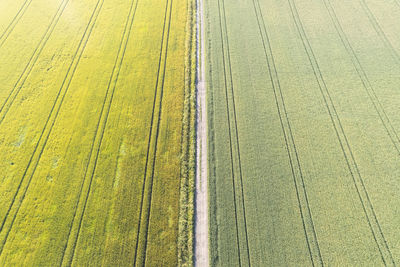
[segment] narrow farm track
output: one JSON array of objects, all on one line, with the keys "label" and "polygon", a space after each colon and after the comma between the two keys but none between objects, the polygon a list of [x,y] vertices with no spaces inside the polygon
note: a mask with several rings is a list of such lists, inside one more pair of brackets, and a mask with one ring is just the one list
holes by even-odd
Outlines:
[{"label": "narrow farm track", "polygon": [[58,9],[56,13],[53,17],[45,32],[40,40],[28,62],[23,70],[23,71],[16,82],[5,100],[5,102],[1,104],[0,111],[0,127],[2,123],[10,108],[13,104],[17,96],[21,90],[29,76],[32,70],[39,58],[42,52],[54,30],[68,3],[71,0],[63,0],[60,4]]},{"label": "narrow farm track", "polygon": [[[39,141],[37,143],[31,157],[25,170],[5,216],[3,219],[0,229],[0,234],[4,233],[4,227],[13,209],[15,210],[12,215],[12,218],[8,228],[2,240],[0,251],[0,256],[2,252],[7,239],[19,210],[31,183],[34,174],[53,128],[61,107],[64,99],[81,57],[84,51],[93,29],[102,6],[103,1],[99,0],[94,9],[91,17],[87,25],[78,47],[76,51],[72,62],[66,74],[62,85],[57,95],[57,97],[48,116],[46,123],[40,135]],[[26,177],[29,177],[23,190],[21,194],[20,192],[22,186],[25,181]]]},{"label": "narrow farm track", "polygon": [[324,264],[319,245],[312,216],[302,168],[300,162],[289,118],[278,75],[266,25],[263,16],[258,0],[253,0],[254,9],[256,16],[262,40],[270,78],[274,92],[274,96],[281,125],[289,160],[298,202],[299,209],[309,252],[312,265],[319,265],[323,266]]},{"label": "narrow farm track", "polygon": [[[167,62],[168,49],[170,29],[172,17],[171,18],[172,12],[173,0],[167,0],[166,3],[162,35],[156,84],[154,92],[153,106],[152,111],[147,150],[146,155],[146,160],[143,181],[142,194],[140,202],[140,210],[137,230],[136,242],[133,265],[135,266],[146,265],[147,244],[151,212],[151,205],[153,190],[153,183],[157,153],[157,149],[160,125],[162,110],[164,87],[165,77]],[[155,125],[155,112],[157,103],[156,103],[158,91],[160,91],[159,96],[157,121]],[[146,195],[146,179],[149,178],[147,193]],[[151,143],[154,137],[154,148],[151,150]],[[142,246],[139,239],[144,238],[144,243]],[[155,134],[153,138],[153,128],[155,126]],[[149,168],[151,168],[149,177],[147,177]],[[161,72],[162,61],[164,62],[163,68]],[[153,154],[151,160],[151,152],[152,150]],[[164,47],[164,40],[165,42],[165,50]],[[145,206],[145,201],[148,204]]]},{"label": "narrow farm track", "polygon": [[11,33],[20,20],[23,16],[30,5],[32,1],[33,0],[26,0],[13,18],[9,25],[8,25],[4,31],[0,36],[0,49],[2,46],[6,41],[8,37]]},{"label": "narrow farm track", "polygon": [[[78,200],[68,236],[67,242],[64,248],[62,260],[60,266],[68,266],[72,263],[75,253],[77,240],[78,240],[87,204],[88,199],[90,195],[93,178],[96,168],[104,133],[113,99],[114,94],[117,84],[120,72],[130,35],[138,3],[138,0],[132,0],[129,12],[121,40],[114,66],[108,84],[105,98],[101,110],[89,156],[89,160],[87,164],[85,173],[81,188],[79,193]],[[87,186],[87,192],[82,195],[83,189]],[[83,210],[78,212],[78,210]]]},{"label": "narrow farm track", "polygon": [[196,38],[197,52],[196,75],[197,79],[196,90],[197,88],[196,97],[197,104],[196,121],[196,170],[195,217],[195,224],[194,229],[195,233],[194,262],[194,266],[210,266],[209,258],[209,222],[208,217],[209,213],[208,188],[208,166],[207,162],[208,148],[207,131],[208,127],[207,108],[207,97],[205,61],[205,37],[204,4],[203,0],[197,0],[197,16],[196,20],[197,34]]}]

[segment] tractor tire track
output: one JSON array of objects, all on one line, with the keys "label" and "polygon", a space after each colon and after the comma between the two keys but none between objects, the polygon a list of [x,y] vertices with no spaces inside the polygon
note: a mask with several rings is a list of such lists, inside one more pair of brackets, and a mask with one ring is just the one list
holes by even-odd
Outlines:
[{"label": "tractor tire track", "polygon": [[371,24],[383,43],[390,52],[392,56],[392,58],[396,60],[399,65],[400,63],[400,56],[399,54],[393,46],[392,44],[385,33],[371,10],[365,0],[360,0],[361,5]]},{"label": "tractor tire track", "polygon": [[[146,236],[145,241],[144,260],[146,260],[146,256],[147,252],[149,226],[151,214],[152,192],[155,169],[157,152],[158,141],[162,112],[162,105],[164,89],[166,69],[167,64],[168,54],[169,40],[172,16],[173,0],[171,0],[170,8],[169,13],[169,18],[167,36],[165,52],[164,59],[164,65],[162,77],[160,97],[159,104],[159,112],[158,116],[155,140],[155,145],[153,158],[152,169],[149,194],[150,194],[149,198],[147,216],[147,223],[145,235]],[[144,261],[144,266],[146,265],[146,261]]]},{"label": "tractor tire track", "polygon": [[[232,184],[234,203],[235,216],[237,245],[239,266],[242,266],[242,261],[240,245],[239,228],[238,209],[237,205],[238,199],[236,192],[235,171],[233,155],[233,139],[232,134],[229,101],[228,87],[227,66],[229,67],[230,76],[231,92],[233,101],[233,105],[235,105],[234,99],[233,88],[233,79],[231,69],[230,56],[228,35],[225,9],[224,0],[218,0],[219,23],[221,31],[220,32],[221,41],[222,57],[224,73],[225,94],[227,111],[227,116],[229,139],[230,154],[231,168]],[[248,242],[247,225],[247,221],[245,211],[243,188],[243,184],[241,184],[242,201],[243,209],[245,230],[245,234],[247,253],[247,262],[249,266],[251,266],[249,248]],[[236,139],[237,145],[238,145],[238,136],[236,116],[236,111],[233,106],[235,126]],[[240,172],[239,174],[242,182],[241,169],[240,156],[239,157],[239,168]],[[225,57],[225,50],[228,54],[227,59]],[[225,28],[225,32],[226,38],[224,38],[224,26]],[[238,154],[240,151],[238,147]],[[224,40],[226,39],[226,45]]]},{"label": "tractor tire track", "polygon": [[270,78],[278,113],[287,151],[295,188],[298,205],[302,222],[303,228],[312,266],[314,266],[318,263],[322,266],[324,265],[313,220],[305,182],[295,141],[287,111],[285,101],[283,95],[272,49],[268,32],[260,5],[258,0],[253,0],[253,4],[262,41]]},{"label": "tractor tire track", "polygon": [[[94,138],[92,143],[88,161],[78,197],[66,244],[65,244],[61,259],[60,266],[70,266],[75,255],[77,242],[79,238],[83,220],[85,213],[89,197],[91,192],[92,184],[97,165],[104,134],[113,100],[116,87],[118,82],[119,76],[129,41],[134,20],[138,4],[138,0],[132,0],[119,47],[111,75],[109,80],[105,97],[102,106],[96,128]],[[80,202],[83,203],[82,210],[77,216]],[[82,194],[86,183],[88,181],[87,191],[84,195]],[[72,235],[72,231],[75,224],[77,229],[76,234]],[[71,255],[67,255],[70,250]],[[91,177],[87,177],[89,173]],[[77,220],[78,215],[79,219]]]},{"label": "tractor tire track", "polygon": [[156,130],[154,152],[152,162],[152,167],[150,179],[150,186],[148,194],[149,202],[146,208],[147,214],[146,219],[144,219],[145,225],[145,242],[143,254],[143,265],[146,265],[146,257],[148,230],[151,207],[152,189],[155,166],[158,138],[159,130],[159,126],[161,118],[162,105],[163,91],[167,59],[168,46],[169,40],[170,25],[172,13],[172,6],[173,0],[167,0],[166,3],[164,18],[162,35],[160,49],[159,59],[156,82],[155,85],[153,102],[151,120],[147,150],[146,155],[146,159],[143,180],[142,192],[141,197],[137,231],[133,266],[137,266],[140,235],[143,226],[142,221],[144,205],[144,201],[146,188],[147,174],[149,166],[149,159],[151,151],[151,142],[153,134],[154,121],[158,88],[159,83],[163,52],[163,48],[165,39],[165,32],[167,24],[168,6],[169,4],[169,17],[164,58],[164,63],[160,93],[159,108],[157,126]]},{"label": "tractor tire track", "polygon": [[[322,0],[326,8],[338,34],[343,44],[351,58],[354,66],[364,87],[367,92],[369,97],[385,128],[396,149],[400,153],[400,139],[385,111],[376,94],[374,89],[371,84],[358,58],[355,53],[353,48],[350,43],[337,17],[336,13],[329,0]],[[365,193],[366,200],[370,208],[370,215],[375,222],[378,233],[379,241],[379,246],[382,247],[382,251],[384,255],[384,260],[385,264],[395,264],[392,254],[389,248],[380,225],[379,223],[372,204],[365,186],[363,180],[361,179],[362,188]]]},{"label": "tractor tire track", "polygon": [[223,35],[222,21],[222,17],[220,9],[220,0],[217,0],[218,4],[219,18],[220,26],[221,32],[220,30],[221,38],[222,54],[224,74],[224,79],[225,95],[227,110],[227,118],[229,138],[230,155],[231,167],[232,185],[234,201],[234,208],[236,227],[236,240],[238,252],[238,258],[239,264],[237,265],[242,266],[241,262],[240,243],[238,226],[237,209],[236,190],[234,169],[233,162],[233,158],[231,128],[229,106],[227,84],[226,64],[225,55],[225,51]]},{"label": "tractor tire track", "polygon": [[[39,162],[55,123],[71,82],[91,34],[102,6],[102,1],[100,5],[99,4],[101,0],[99,0],[86,27],[85,31],[83,35],[66,74],[51,110],[48,116],[47,120],[33,151],[30,159],[15,193],[0,227],[0,234],[2,233],[6,222],[14,205],[17,205],[16,210],[11,220],[11,223],[0,246],[0,256],[17,215],[26,195]],[[17,197],[27,176],[29,176],[28,180],[20,199],[17,202]],[[36,160],[35,157],[42,141],[44,140]],[[49,124],[51,125],[46,135],[45,133]],[[28,173],[33,163],[32,171],[29,175]]]},{"label": "tractor tire track", "polygon": [[374,107],[384,127],[396,150],[400,155],[400,138],[391,122],[372,85],[355,52],[349,41],[347,36],[344,31],[338,19],[335,11],[329,0],[322,0],[325,6],[333,23],[337,33],[339,36],[342,43],[350,57],[354,67]]},{"label": "tractor tire track", "polygon": [[390,251],[387,246],[386,240],[384,237],[374,211],[372,204],[370,200],[356,161],[336,109],[324,79],[317,60],[314,53],[309,40],[306,34],[296,6],[293,0],[288,0],[292,17],[308,58],[312,67],[314,74],[333,126],[351,176],[360,202],[373,237],[381,256],[383,262],[386,266],[390,262],[394,264],[393,258]]},{"label": "tractor tire track", "polygon": [[24,69],[22,73],[19,77],[17,81],[8,95],[5,101],[0,108],[0,125],[1,125],[11,106],[13,105],[14,101],[25,83],[37,61],[41,54],[56,26],[65,9],[67,4],[68,4],[69,0],[63,0],[60,5],[56,13],[52,19],[49,25],[30,58]]},{"label": "tractor tire track", "polygon": [[25,1],[18,11],[10,23],[4,31],[0,36],[0,48],[1,48],[15,27],[23,16],[30,5],[32,1],[33,0],[25,0]]},{"label": "tractor tire track", "polygon": [[229,67],[230,82],[231,86],[232,104],[233,111],[234,117],[233,115],[234,120],[236,140],[237,150],[238,163],[239,171],[240,182],[241,196],[242,201],[244,222],[245,236],[247,253],[248,261],[248,265],[251,266],[251,262],[249,244],[248,239],[247,220],[245,204],[245,199],[243,181],[242,169],[240,149],[239,136],[238,132],[236,107],[234,91],[232,71],[231,64],[230,50],[228,34],[228,30],[225,11],[225,0],[222,0],[222,6],[226,36],[226,45],[228,58],[227,62]]}]

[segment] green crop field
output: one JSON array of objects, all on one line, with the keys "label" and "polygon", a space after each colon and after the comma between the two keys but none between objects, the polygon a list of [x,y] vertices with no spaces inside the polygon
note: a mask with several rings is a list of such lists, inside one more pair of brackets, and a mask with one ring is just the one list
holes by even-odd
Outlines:
[{"label": "green crop field", "polygon": [[86,0],[5,0],[0,2],[0,266],[145,266],[171,266],[191,264],[192,240],[194,143],[193,139],[194,121],[194,0]]},{"label": "green crop field", "polygon": [[248,0],[244,1],[224,0],[205,0],[206,13],[207,81],[208,88],[210,225],[210,254],[212,266],[393,266],[400,261],[400,113],[400,2],[396,0],[385,1],[375,0]]}]

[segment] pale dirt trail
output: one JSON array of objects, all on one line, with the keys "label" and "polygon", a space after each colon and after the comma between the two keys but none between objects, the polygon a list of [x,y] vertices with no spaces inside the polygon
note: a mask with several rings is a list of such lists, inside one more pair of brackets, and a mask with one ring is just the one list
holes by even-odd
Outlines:
[{"label": "pale dirt trail", "polygon": [[203,0],[197,0],[197,75],[198,79],[196,87],[197,87],[197,135],[196,182],[195,205],[195,257],[194,262],[195,266],[204,267],[209,267],[209,242],[208,231],[209,227],[208,218],[208,181],[207,177],[208,173],[207,160],[207,121],[206,98],[205,67],[204,23],[203,6]]}]

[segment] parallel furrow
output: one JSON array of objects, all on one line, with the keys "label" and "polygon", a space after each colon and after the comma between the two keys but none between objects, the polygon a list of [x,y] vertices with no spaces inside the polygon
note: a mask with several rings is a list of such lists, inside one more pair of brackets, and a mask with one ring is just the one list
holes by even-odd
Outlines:
[{"label": "parallel furrow", "polygon": [[138,4],[138,0],[132,0],[130,8],[118,50],[117,55],[108,84],[106,94],[101,109],[95,132],[94,138],[90,149],[88,162],[86,166],[84,177],[81,185],[70,228],[67,241],[64,247],[62,259],[60,263],[61,266],[70,266],[75,255],[77,242],[80,234],[81,228],[92,186],[93,179],[97,165],[103,138],[114,96],[115,90],[118,82],[119,76],[124,59],[127,47],[129,41],[134,20]]},{"label": "parallel furrow", "polygon": [[324,265],[315,229],[305,183],[297,149],[295,142],[282,91],[279,78],[267,29],[260,5],[258,0],[253,0],[253,4],[256,16],[265,54],[268,68],[268,72],[270,77],[278,113],[288,156],[296,192],[297,199],[307,245],[310,255],[311,262],[314,267],[317,264]]},{"label": "parallel furrow", "polygon": [[[151,206],[153,182],[155,168],[159,131],[162,112],[162,105],[166,68],[167,64],[168,46],[172,12],[172,8],[173,0],[167,0],[165,10],[163,27],[158,66],[157,75],[154,92],[151,121],[149,132],[149,136],[147,149],[145,166],[143,180],[142,193],[141,197],[137,231],[133,266],[142,265],[146,265],[146,260],[149,222],[150,220]],[[155,127],[156,129],[152,161],[150,164],[151,145],[153,137],[153,132],[156,109],[156,102],[159,89],[160,88],[159,106],[157,123]],[[147,173],[150,167],[151,169],[151,173],[149,179],[149,188],[146,195],[146,189]],[[141,233],[144,232],[143,241],[144,242],[143,249],[139,251]],[[161,73],[161,67],[162,63],[164,42],[165,42],[164,63],[162,74]],[[145,198],[148,199],[146,207],[145,206]],[[138,258],[142,256],[142,264]],[[166,32],[167,22],[167,18],[168,16],[168,27]],[[160,79],[161,75],[161,87],[159,87]]]},{"label": "parallel furrow", "polygon": [[294,0],[288,0],[290,7],[290,11],[300,38],[312,68],[322,96],[328,112],[338,140],[350,173],[359,199],[361,204],[373,237],[381,256],[382,260],[385,265],[394,265],[394,261],[376,216],[362,177],[347,137],[345,133],[341,122],[325,81],[322,75],[319,65],[304,29],[303,25],[297,10]]},{"label": "parallel furrow", "polygon": [[6,28],[2,34],[0,36],[0,48],[1,48],[15,27],[23,16],[30,5],[32,1],[33,0],[26,0],[20,8],[10,23]]},{"label": "parallel furrow", "polygon": [[384,127],[396,150],[400,155],[400,138],[390,120],[373,87],[355,52],[348,39],[337,17],[336,13],[329,0],[323,0],[325,6],[333,23],[342,43],[350,57],[352,61],[354,67],[374,107]]},{"label": "parallel furrow", "polygon": [[[80,60],[93,29],[102,6],[104,0],[99,0],[97,3],[95,8],[87,25],[84,33],[81,39],[72,61],[69,67],[62,84],[59,90],[54,103],[48,116],[47,120],[33,151],[27,166],[25,170],[15,193],[0,227],[0,232],[2,239],[0,247],[0,256],[12,228],[13,224],[28,190],[42,154],[44,150],[57,118],[65,97],[67,93],[73,77]],[[5,230],[4,226],[11,214],[12,217],[9,228]],[[27,179],[26,185],[22,186],[26,179]],[[5,236],[3,237],[4,230],[6,231]],[[18,198],[19,192],[22,195]],[[12,212],[13,208],[15,212]]]},{"label": "parallel furrow", "polygon": [[39,42],[24,69],[8,95],[5,101],[0,108],[0,126],[3,121],[13,103],[30,74],[37,61],[55,28],[69,1],[70,0],[63,0],[59,6],[57,11]]}]

